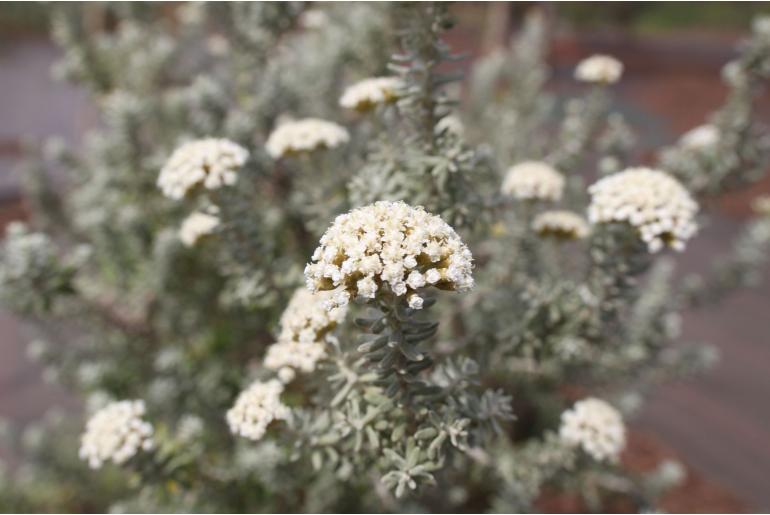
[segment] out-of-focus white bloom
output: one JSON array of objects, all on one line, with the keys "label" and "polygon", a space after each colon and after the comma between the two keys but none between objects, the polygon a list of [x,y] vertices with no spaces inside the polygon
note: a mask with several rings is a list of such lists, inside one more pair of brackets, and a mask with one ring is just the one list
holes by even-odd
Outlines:
[{"label": "out-of-focus white bloom", "polygon": [[534,161],[525,161],[511,167],[507,172],[502,184],[501,191],[505,195],[522,200],[544,200],[557,201],[561,199],[564,187],[564,179],[562,175],[547,163]]},{"label": "out-of-focus white bloom", "polygon": [[471,253],[454,230],[438,216],[428,213],[421,207],[413,207],[401,202],[379,201],[338,217],[322,237],[305,271],[308,288],[315,291],[336,290],[327,308],[346,304],[351,298],[360,297],[372,298],[386,283],[396,296],[410,295],[423,285],[434,285],[442,289],[464,291],[473,286]]},{"label": "out-of-focus white bloom", "polygon": [[674,178],[663,172],[647,168],[632,168],[603,178],[590,187],[591,201],[588,210],[588,216],[591,223],[602,223],[625,222],[637,229],[642,239],[647,245],[650,252],[658,252],[665,244],[679,251],[684,250],[685,242],[694,235],[697,230],[695,217],[699,207],[684,187]]},{"label": "out-of-focus white bloom", "polygon": [[202,212],[194,212],[183,221],[179,231],[179,236],[184,245],[191,247],[202,237],[213,233],[221,221],[218,216]]},{"label": "out-of-focus white bloom", "polygon": [[132,457],[140,450],[150,450],[153,446],[153,426],[142,418],[145,413],[145,405],[143,400],[126,400],[111,403],[92,416],[87,423],[85,432],[82,436],[79,457],[87,462],[92,469],[100,468],[105,462],[110,461],[120,465]]},{"label": "out-of-focus white bloom", "polygon": [[206,18],[206,4],[203,2],[187,2],[180,5],[177,11],[177,15],[183,24],[193,26],[202,24]]},{"label": "out-of-focus white bloom", "polygon": [[224,139],[209,138],[190,142],[183,145],[176,150],[161,171],[157,183],[164,195],[173,199],[181,199],[191,190],[200,185],[208,189],[217,189],[223,186],[235,184],[237,177],[237,172],[248,159],[248,151],[234,142]]},{"label": "out-of-focus white bloom", "polygon": [[611,56],[605,55],[594,55],[581,61],[577,66],[575,70],[575,78],[580,81],[584,82],[608,84],[615,83],[621,78],[623,71],[623,63]]},{"label": "out-of-focus white bloom", "polygon": [[718,143],[720,136],[720,131],[715,125],[709,124],[704,124],[690,130],[683,135],[680,140],[683,146],[690,149],[701,149],[711,147]]},{"label": "out-of-focus white bloom", "polygon": [[221,34],[213,34],[206,39],[206,47],[209,53],[214,56],[219,57],[225,56],[229,53],[231,48],[229,40]]},{"label": "out-of-focus white bloom", "polygon": [[277,159],[284,156],[322,149],[337,147],[349,141],[349,134],[345,128],[335,123],[315,118],[307,118],[295,121],[287,121],[276,128],[270,135],[266,144],[267,151],[270,156]]},{"label": "out-of-focus white bloom", "polygon": [[461,138],[464,134],[465,128],[460,118],[455,115],[449,115],[440,119],[436,125],[435,130],[436,134],[450,134],[459,138]]},{"label": "out-of-focus white bloom", "polygon": [[590,231],[588,224],[584,218],[576,213],[569,211],[559,210],[545,212],[537,215],[533,221],[532,226],[534,231],[543,236],[552,236],[564,239],[583,239],[587,237]]},{"label": "out-of-focus white bloom", "polygon": [[752,208],[757,214],[766,216],[770,216],[770,195],[764,195],[756,198],[752,201]]},{"label": "out-of-focus white bloom", "polygon": [[22,222],[14,221],[7,225],[2,256],[2,265],[0,269],[0,284],[10,283],[17,280],[32,277],[36,278],[46,276],[58,263],[55,245],[45,233],[30,231],[26,224]]},{"label": "out-of-focus white bloom", "polygon": [[756,33],[762,35],[770,36],[770,16],[765,15],[756,17],[752,22],[752,30]]},{"label": "out-of-focus white bloom", "polygon": [[581,448],[597,461],[616,461],[626,444],[625,426],[622,417],[618,411],[605,401],[594,398],[589,398],[576,402],[572,409],[565,411],[561,416],[560,439],[568,445]]},{"label": "out-of-focus white bloom", "polygon": [[398,100],[398,92],[403,83],[399,77],[374,77],[370,79],[365,79],[352,85],[347,88],[340,99],[340,105],[346,109],[354,109],[357,111],[368,111],[376,107],[381,104],[387,104]]},{"label": "out-of-focus white bloom", "polygon": [[282,371],[283,379],[294,379],[283,369],[288,368],[307,373],[315,370],[317,362],[326,356],[325,341],[327,334],[343,320],[347,311],[347,307],[338,307],[331,310],[326,310],[326,304],[333,294],[329,292],[311,292],[304,288],[296,290],[280,319],[281,329],[277,341],[268,348],[264,363],[267,368]]},{"label": "out-of-focus white bloom", "polygon": [[300,26],[308,30],[314,30],[324,28],[329,22],[329,17],[322,9],[308,9],[301,14],[299,20]]},{"label": "out-of-focus white bloom", "polygon": [[226,413],[226,419],[232,433],[253,440],[258,440],[263,437],[269,424],[275,420],[286,420],[290,413],[289,408],[281,402],[280,396],[283,391],[283,384],[277,380],[271,380],[267,382],[255,382],[239,395],[234,406]]}]

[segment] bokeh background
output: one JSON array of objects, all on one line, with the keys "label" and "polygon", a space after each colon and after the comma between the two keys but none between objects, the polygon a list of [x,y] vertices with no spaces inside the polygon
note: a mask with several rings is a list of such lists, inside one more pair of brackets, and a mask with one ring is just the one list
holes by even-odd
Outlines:
[{"label": "bokeh background", "polygon": [[[706,2],[528,3],[456,3],[453,8],[458,22],[448,37],[453,49],[468,53],[465,65],[471,67],[473,59],[508,41],[529,8],[541,8],[550,18],[553,38],[549,58],[552,69],[551,89],[559,95],[570,95],[579,87],[570,79],[575,62],[595,52],[614,54],[625,63],[626,73],[616,89],[618,105],[640,136],[639,163],[652,158],[655,149],[704,121],[704,117],[721,103],[727,90],[720,81],[720,69],[733,55],[756,13],[770,14],[770,3]],[[765,266],[765,279],[759,288],[738,293],[712,311],[684,316],[684,338],[716,344],[722,359],[710,373],[685,382],[668,385],[654,392],[640,417],[632,422],[641,452],[634,460],[653,463],[652,454],[679,457],[688,467],[688,496],[699,498],[699,509],[713,511],[769,511],[770,505],[770,266]],[[25,217],[18,167],[26,144],[54,136],[76,145],[85,130],[98,124],[98,117],[83,90],[52,80],[51,68],[60,54],[48,37],[47,4],[11,2],[0,4],[0,226]],[[24,422],[36,419],[52,406],[77,411],[78,401],[54,385],[25,355],[25,324],[0,310],[0,417]],[[685,270],[701,270],[727,248],[740,220],[748,216],[751,198],[761,193],[770,193],[770,179],[720,199],[712,207],[718,214],[709,227],[705,227],[681,258]],[[83,14],[100,23],[100,4],[83,5]],[[760,103],[761,115],[770,121],[770,95]],[[691,510],[694,506],[685,501],[669,503],[669,509]],[[158,17],[170,14],[176,6],[158,3]],[[0,458],[15,460],[14,449],[0,449]]]}]

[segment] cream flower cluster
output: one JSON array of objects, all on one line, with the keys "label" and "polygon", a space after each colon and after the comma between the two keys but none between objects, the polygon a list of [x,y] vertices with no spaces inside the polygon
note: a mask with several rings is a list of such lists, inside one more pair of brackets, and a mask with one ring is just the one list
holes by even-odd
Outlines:
[{"label": "cream flower cluster", "polygon": [[638,229],[642,239],[647,245],[650,252],[658,252],[665,244],[679,251],[684,249],[685,241],[692,237],[698,229],[695,220],[698,206],[684,187],[674,178],[663,172],[647,168],[632,168],[603,178],[590,187],[591,201],[588,210],[589,220],[593,223],[625,222]]},{"label": "cream flower cluster", "polygon": [[402,80],[397,77],[376,77],[366,79],[352,85],[347,88],[340,99],[340,105],[344,108],[360,111],[367,111],[379,105],[393,102],[398,99],[398,92],[402,85]]},{"label": "cream flower cluster", "polygon": [[534,161],[525,161],[511,167],[507,172],[502,184],[501,190],[504,195],[523,200],[544,200],[557,201],[561,199],[564,187],[564,179],[562,175],[547,163]]},{"label": "cream flower cluster", "polygon": [[220,222],[219,216],[203,212],[194,212],[187,217],[182,223],[179,232],[179,236],[184,245],[191,247],[201,238],[214,232]]},{"label": "cream flower cluster", "polygon": [[282,315],[280,321],[281,330],[276,343],[268,347],[264,363],[267,368],[280,371],[279,375],[286,382],[294,377],[294,371],[311,372],[315,369],[317,362],[326,356],[325,337],[339,323],[344,319],[347,311],[346,306],[327,310],[325,304],[332,294],[328,292],[311,292],[304,288],[300,288],[294,294]]},{"label": "cream flower cluster", "polygon": [[585,82],[607,84],[615,83],[621,78],[624,68],[622,62],[613,57],[606,55],[594,55],[581,61],[577,66],[575,70],[575,78],[580,81]]},{"label": "cream flower cluster", "polygon": [[81,443],[79,455],[82,460],[87,461],[90,467],[94,469],[100,468],[105,462],[110,461],[116,464],[122,464],[132,457],[140,450],[150,450],[153,446],[153,426],[142,418],[145,413],[145,403],[141,400],[125,400],[111,403],[93,415],[87,423],[85,431],[81,438]]},{"label": "cream flower cluster", "polygon": [[598,461],[616,461],[626,444],[625,426],[621,414],[613,407],[605,401],[594,398],[589,398],[576,402],[572,409],[565,411],[561,416],[560,439],[568,445],[575,447],[580,447],[593,458]]},{"label": "cream flower cluster", "polygon": [[176,150],[162,169],[158,178],[157,184],[165,196],[174,199],[181,199],[191,190],[200,185],[210,189],[217,189],[223,186],[235,184],[237,177],[237,172],[247,160],[249,155],[247,150],[233,142],[225,139],[210,138],[190,142],[183,145]]},{"label": "cream flower cluster", "polygon": [[278,126],[270,135],[266,144],[267,154],[276,159],[284,156],[328,148],[335,148],[349,141],[349,134],[345,128],[335,123],[315,118],[307,118],[299,120],[286,122]]},{"label": "cream flower cluster", "polygon": [[583,239],[587,237],[590,231],[588,224],[583,217],[573,212],[564,210],[554,210],[541,213],[536,216],[532,223],[532,227],[534,231],[543,236],[552,236],[565,239]]},{"label": "cream flower cluster", "polygon": [[694,150],[711,147],[718,143],[720,136],[720,131],[715,125],[709,124],[704,124],[690,130],[683,135],[680,140],[682,145],[686,148]]},{"label": "cream flower cluster", "polygon": [[374,298],[386,282],[396,296],[405,296],[413,309],[421,309],[423,301],[418,292],[422,287],[435,286],[442,289],[463,291],[473,286],[471,253],[454,230],[438,216],[428,213],[421,207],[412,207],[403,202],[380,201],[338,217],[324,235],[305,270],[308,287],[315,291],[336,289],[326,308],[346,305],[352,297]]},{"label": "cream flower cluster", "polygon": [[226,414],[226,419],[232,433],[253,440],[258,440],[263,437],[270,423],[276,420],[286,420],[289,416],[289,408],[281,402],[280,396],[283,391],[283,384],[277,380],[271,380],[266,382],[257,381],[253,383],[239,395],[234,405]]}]

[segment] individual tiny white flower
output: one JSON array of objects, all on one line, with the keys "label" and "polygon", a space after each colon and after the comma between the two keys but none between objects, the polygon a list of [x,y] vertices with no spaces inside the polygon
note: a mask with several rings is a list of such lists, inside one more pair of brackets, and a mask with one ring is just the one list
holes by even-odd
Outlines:
[{"label": "individual tiny white flower", "polygon": [[376,294],[378,287],[372,276],[368,275],[362,279],[357,282],[357,287],[359,295],[363,297],[370,298],[374,298]]},{"label": "individual tiny white flower", "polygon": [[438,270],[434,269],[430,269],[425,273],[426,282],[430,284],[435,284],[441,280],[441,274]]},{"label": "individual tiny white flower", "polygon": [[686,148],[694,150],[712,147],[717,144],[720,138],[720,131],[715,125],[709,124],[705,124],[694,128],[684,134],[680,140],[682,145]]},{"label": "individual tiny white flower", "polygon": [[412,294],[407,298],[409,307],[413,309],[418,310],[422,309],[424,304],[424,299],[416,294]]},{"label": "individual tiny white flower", "polygon": [[511,167],[507,172],[502,184],[501,191],[505,195],[522,200],[544,200],[557,201],[561,199],[564,187],[564,179],[562,175],[547,163],[532,161],[525,161]]},{"label": "individual tiny white flower", "polygon": [[350,86],[345,90],[340,100],[340,106],[347,109],[352,109],[358,111],[368,111],[376,107],[376,106],[394,102],[398,99],[399,93],[403,83],[401,79],[397,77],[377,77],[365,79]]},{"label": "individual tiny white flower", "polygon": [[694,235],[697,230],[695,218],[699,207],[684,187],[675,179],[664,172],[646,168],[631,168],[603,178],[588,188],[591,198],[591,202],[588,209],[588,216],[591,223],[627,223],[637,230],[641,238],[647,245],[650,252],[658,252],[665,244],[677,250],[683,250],[686,241]]},{"label": "individual tiny white flower", "polygon": [[[472,255],[455,231],[439,217],[426,212],[422,207],[412,207],[402,202],[380,201],[339,216],[321,238],[320,243],[305,271],[308,287],[315,291],[332,290],[341,297],[329,305],[339,305],[357,297],[370,298],[372,291],[379,293],[386,283],[395,296],[407,295],[429,283],[442,289],[463,291],[472,287]],[[361,284],[362,276],[368,279]],[[376,288],[372,287],[370,279],[375,283]]]},{"label": "individual tiny white flower", "polygon": [[218,216],[202,212],[194,212],[185,219],[182,223],[179,232],[180,239],[186,246],[191,247],[202,237],[213,233],[221,221]]},{"label": "individual tiny white flower", "polygon": [[570,240],[583,239],[587,237],[590,231],[588,224],[584,218],[576,213],[570,211],[558,210],[544,212],[536,216],[532,223],[532,227],[535,232],[542,236],[552,236],[557,238]]},{"label": "individual tiny white flower", "polygon": [[224,139],[209,138],[190,142],[179,147],[172,155],[161,171],[157,181],[158,186],[165,196],[174,199],[181,199],[190,191],[199,186],[209,189],[217,189],[227,185],[233,185],[237,180],[237,172],[248,159],[248,151],[234,142]]},{"label": "individual tiny white flower", "polygon": [[575,78],[580,81],[593,83],[610,84],[617,82],[621,78],[623,71],[623,63],[611,56],[605,55],[594,55],[581,61],[577,66],[575,70]]},{"label": "individual tiny white flower", "polygon": [[595,398],[589,398],[576,402],[572,409],[563,412],[561,416],[560,437],[562,441],[571,446],[581,448],[589,455],[597,461],[616,461],[626,444],[625,426],[621,414],[613,407],[605,401]]},{"label": "individual tiny white flower", "polygon": [[286,366],[288,367],[283,367],[278,370],[277,374],[279,379],[282,383],[287,384],[294,380],[296,376],[296,372],[293,368]]},{"label": "individual tiny white flower", "polygon": [[258,440],[263,437],[270,423],[277,420],[286,420],[290,413],[289,408],[281,402],[280,396],[284,388],[283,384],[278,380],[271,380],[267,382],[256,381],[239,395],[234,405],[226,414],[226,419],[232,433],[253,440]]},{"label": "individual tiny white flower", "polygon": [[266,368],[278,371],[288,368],[306,373],[314,371],[317,363],[326,356],[326,336],[345,318],[347,307],[337,307],[330,310],[326,310],[326,302],[333,296],[333,292],[311,292],[304,288],[297,289],[280,318],[280,332],[276,342],[268,347],[264,363]]},{"label": "individual tiny white flower", "polygon": [[277,127],[270,135],[266,144],[267,154],[276,159],[286,156],[322,149],[334,148],[349,142],[349,134],[345,128],[335,123],[315,118],[306,118],[299,120],[285,122]]},{"label": "individual tiny white flower", "polygon": [[79,455],[82,460],[87,461],[90,467],[94,469],[100,468],[105,462],[110,461],[118,465],[122,464],[142,450],[150,450],[153,446],[153,426],[144,420],[145,408],[144,400],[125,400],[111,403],[94,414],[87,423],[85,431],[82,436]]},{"label": "individual tiny white flower", "polygon": [[412,271],[407,278],[407,283],[409,287],[415,290],[424,286],[425,286],[426,282],[424,275],[417,271]]}]

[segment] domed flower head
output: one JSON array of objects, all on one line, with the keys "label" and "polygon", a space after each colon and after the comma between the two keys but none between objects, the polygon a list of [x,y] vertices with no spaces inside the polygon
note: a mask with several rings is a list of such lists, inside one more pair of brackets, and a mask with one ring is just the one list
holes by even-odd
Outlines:
[{"label": "domed flower head", "polygon": [[532,227],[535,232],[542,236],[547,236],[569,240],[583,239],[587,237],[590,231],[588,224],[582,216],[570,211],[558,210],[544,212],[536,216],[532,223]]},{"label": "domed flower head", "polygon": [[717,144],[720,138],[720,131],[715,125],[709,124],[705,124],[694,128],[684,134],[680,140],[682,145],[686,148],[694,150],[712,147]]},{"label": "domed flower head", "polygon": [[375,298],[385,287],[396,296],[406,298],[412,308],[419,309],[422,305],[421,288],[432,286],[442,289],[463,291],[472,287],[472,255],[455,231],[438,216],[428,213],[421,207],[413,207],[401,202],[380,201],[339,216],[325,233],[305,270],[308,287],[314,291],[335,290],[327,308],[344,305],[352,298]]},{"label": "domed flower head", "polygon": [[397,77],[377,77],[363,80],[348,87],[344,92],[340,100],[340,105],[347,109],[352,109],[358,111],[367,111],[372,109],[379,105],[395,102],[398,98],[398,92],[402,85],[402,80]]},{"label": "domed flower head", "polygon": [[278,370],[285,378],[293,378],[293,371],[311,372],[315,369],[317,362],[326,356],[325,338],[345,317],[347,309],[343,306],[328,311],[325,305],[332,292],[312,292],[302,287],[295,292],[280,319],[280,332],[277,342],[268,347],[264,365],[269,369]]},{"label": "domed flower head", "polygon": [[283,384],[277,380],[271,380],[267,382],[255,382],[239,395],[234,406],[226,413],[226,419],[232,433],[253,440],[258,440],[263,437],[270,423],[276,420],[286,420],[289,415],[289,408],[281,402],[280,396],[283,391]]},{"label": "domed flower head", "polygon": [[179,231],[179,236],[184,245],[191,247],[201,238],[214,232],[220,222],[219,216],[203,212],[194,212],[183,221]]},{"label": "domed flower head", "polygon": [[276,128],[270,135],[266,144],[267,154],[276,159],[286,156],[323,149],[335,148],[349,141],[349,134],[345,128],[332,122],[314,118],[306,118],[301,120],[285,122]]},{"label": "domed flower head", "polygon": [[237,171],[245,164],[249,155],[247,150],[233,142],[225,139],[210,138],[186,143],[176,150],[161,171],[157,183],[164,195],[173,199],[182,199],[188,192],[201,185],[208,189],[217,189],[223,186],[234,184],[237,180]]},{"label": "domed flower head", "polygon": [[584,82],[606,84],[611,84],[616,82],[621,78],[624,68],[622,62],[613,57],[606,55],[594,55],[581,61],[577,66],[575,70],[575,78],[580,81]]},{"label": "domed flower head", "polygon": [[568,445],[581,448],[596,461],[616,461],[626,444],[625,426],[621,414],[613,407],[605,401],[594,398],[588,398],[583,400],[576,402],[572,409],[565,411],[561,416],[560,439]]},{"label": "domed flower head", "polygon": [[507,172],[502,184],[501,190],[504,195],[521,200],[542,200],[557,201],[561,199],[564,187],[564,179],[562,175],[547,163],[534,161],[525,161],[511,167]]},{"label": "domed flower head", "polygon": [[145,413],[145,406],[142,400],[125,400],[110,404],[93,415],[87,423],[85,431],[81,438],[81,444],[79,452],[80,458],[88,462],[89,466],[94,469],[100,468],[105,462],[110,461],[116,464],[123,464],[141,450],[150,450],[153,446],[153,426],[142,418]]},{"label": "domed flower head", "polygon": [[680,251],[684,249],[685,242],[694,235],[697,230],[695,219],[698,208],[697,204],[683,186],[674,178],[663,172],[647,168],[632,168],[603,178],[590,187],[591,201],[588,210],[589,220],[593,223],[627,223],[638,230],[641,238],[647,245],[650,252],[657,252],[665,245]]}]

